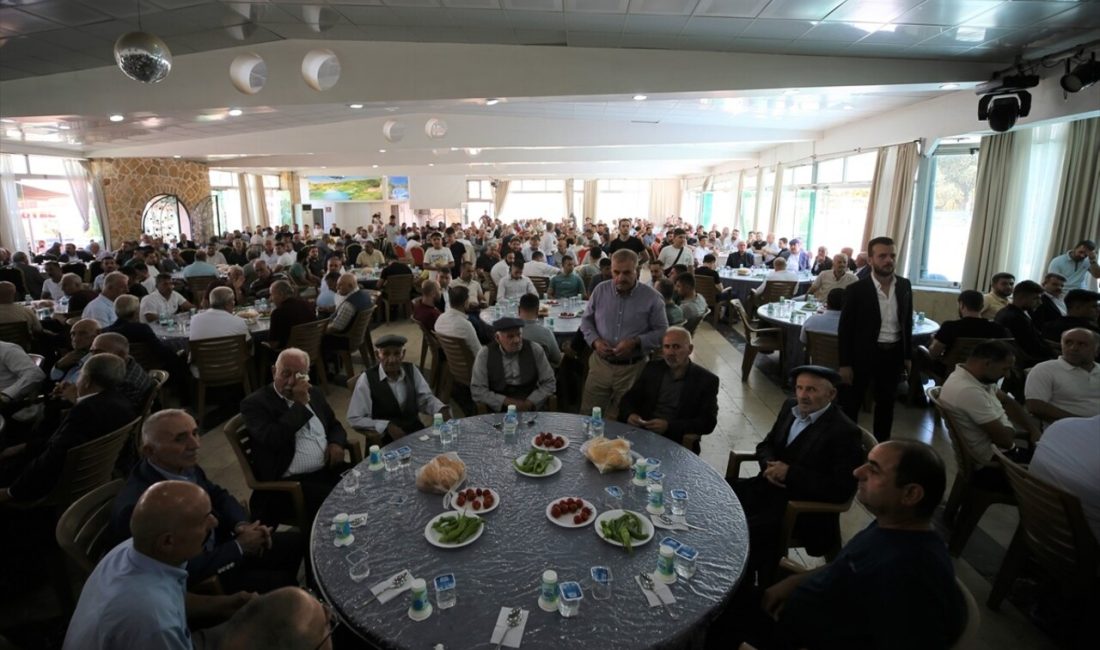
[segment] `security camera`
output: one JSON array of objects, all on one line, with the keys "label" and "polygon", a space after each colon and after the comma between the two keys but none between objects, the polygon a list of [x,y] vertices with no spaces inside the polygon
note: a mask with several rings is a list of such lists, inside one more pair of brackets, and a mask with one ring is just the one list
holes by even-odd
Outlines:
[{"label": "security camera", "polygon": [[978,120],[988,121],[990,128],[997,132],[1005,132],[1010,130],[1015,124],[1018,118],[1028,116],[1031,105],[1031,95],[1025,89],[1009,93],[985,95],[980,99],[978,109]]}]

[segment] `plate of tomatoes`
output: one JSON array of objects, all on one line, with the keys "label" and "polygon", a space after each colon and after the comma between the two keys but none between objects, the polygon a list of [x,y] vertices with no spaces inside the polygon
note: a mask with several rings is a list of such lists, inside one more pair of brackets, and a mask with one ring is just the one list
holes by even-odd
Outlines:
[{"label": "plate of tomatoes", "polygon": [[548,432],[541,432],[533,438],[531,443],[534,448],[546,451],[554,452],[563,450],[569,447],[570,441],[568,437],[553,434]]},{"label": "plate of tomatoes", "polygon": [[582,498],[567,497],[553,500],[546,508],[546,516],[552,523],[565,528],[578,528],[583,527],[593,522],[598,514],[594,504]]},{"label": "plate of tomatoes", "polygon": [[499,505],[500,500],[498,492],[490,488],[467,488],[454,494],[451,500],[451,505],[456,511],[466,514],[483,514],[495,510]]}]

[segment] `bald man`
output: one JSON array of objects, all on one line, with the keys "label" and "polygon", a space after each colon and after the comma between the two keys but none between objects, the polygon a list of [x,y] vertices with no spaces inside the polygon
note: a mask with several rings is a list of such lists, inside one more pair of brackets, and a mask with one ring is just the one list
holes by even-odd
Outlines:
[{"label": "bald man", "polygon": [[331,650],[333,646],[331,638],[333,627],[331,612],[314,597],[304,590],[294,587],[285,587],[255,598],[239,611],[223,627],[220,650],[250,650],[254,648],[269,650]]},{"label": "bald man", "polygon": [[130,523],[133,537],[112,549],[100,562],[86,581],[66,635],[63,650],[115,650],[125,648],[148,650],[191,650],[195,647],[187,621],[188,613],[195,617],[202,609],[230,615],[250,600],[250,594],[214,597],[189,597],[186,592],[187,571],[183,568],[188,559],[200,553],[208,536],[218,525],[206,493],[198,486],[187,481],[162,481],[150,487],[137,502]]},{"label": "bald man", "polygon": [[154,383],[148,374],[134,358],[129,355],[129,342],[122,334],[110,332],[100,334],[94,338],[90,351],[91,354],[104,353],[111,354],[121,359],[125,364],[125,373],[122,381],[117,388],[137,409],[141,408],[153,387]]},{"label": "bald man", "polygon": [[127,292],[129,285],[129,278],[121,272],[114,272],[107,275],[101,293],[84,307],[81,317],[93,319],[98,322],[101,327],[106,327],[114,323],[117,319],[117,315],[114,309],[114,300],[119,296]]}]

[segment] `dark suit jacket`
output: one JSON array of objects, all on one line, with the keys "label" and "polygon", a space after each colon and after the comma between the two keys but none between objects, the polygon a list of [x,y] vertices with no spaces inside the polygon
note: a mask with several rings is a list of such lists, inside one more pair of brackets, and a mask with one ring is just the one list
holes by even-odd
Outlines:
[{"label": "dark suit jacket", "polygon": [[[273,384],[268,384],[247,397],[241,402],[240,409],[247,428],[252,438],[252,467],[257,479],[264,481],[280,480],[287,470],[294,455],[296,432],[308,423],[313,414],[299,403],[289,407],[283,397],[276,393]],[[313,386],[310,390],[310,406],[319,418],[325,430],[328,442],[343,445],[347,444],[346,432],[334,414],[320,388]]]},{"label": "dark suit jacket", "polygon": [[996,313],[994,321],[1007,329],[1015,340],[1017,350],[1021,352],[1017,357],[1017,366],[1021,368],[1030,367],[1041,361],[1052,359],[1056,357],[1043,340],[1027,311],[1011,303]]},{"label": "dark suit jacket", "polygon": [[[766,484],[769,491],[781,494],[780,504],[785,508],[786,500],[804,500],[843,503],[853,495],[857,482],[852,473],[863,461],[862,435],[858,426],[847,417],[835,403],[789,445],[787,441],[794,418],[791,411],[797,404],[796,400],[790,399],[784,403],[772,428],[756,450],[760,458],[761,471],[766,468],[767,461],[781,461],[789,466],[784,489]],[[832,515],[814,516],[802,515],[795,532],[814,553],[818,544],[825,546],[838,532],[838,518]],[[749,480],[766,481],[761,475]],[[746,510],[752,506],[746,503]]]},{"label": "dark suit jacket", "polygon": [[1052,299],[1044,293],[1041,297],[1041,301],[1039,306],[1031,315],[1034,327],[1041,332],[1046,324],[1057,319],[1062,317],[1062,314],[1055,305]]},{"label": "dark suit jacket", "polygon": [[[871,365],[876,352],[876,343],[882,323],[876,288],[872,278],[868,276],[845,288],[845,302],[840,317],[838,334],[839,366],[866,367]],[[904,359],[912,357],[912,325],[913,313],[911,284],[907,278],[895,276],[895,292],[897,300],[901,350]]]},{"label": "dark suit jacket", "polygon": [[[200,582],[241,560],[243,556],[240,549],[234,540],[234,529],[238,523],[249,521],[248,514],[236,499],[226,490],[208,479],[201,467],[195,466],[194,482],[206,492],[210,499],[213,513],[218,521],[212,546],[196,557],[188,560],[187,568],[190,582]],[[130,519],[138,500],[148,487],[157,482],[168,480],[145,459],[132,470],[124,488],[113,502],[109,533],[111,547],[131,537]]]},{"label": "dark suit jacket", "polygon": [[131,343],[143,343],[169,367],[180,358],[156,335],[148,324],[119,319],[111,325],[101,330],[105,333],[118,333],[122,335]]},{"label": "dark suit jacket", "polygon": [[113,432],[134,419],[137,415],[130,401],[116,390],[107,390],[77,402],[62,419],[56,431],[45,441],[28,443],[27,455],[33,458],[10,487],[11,497],[18,501],[31,501],[47,495],[55,486],[64,465],[68,450],[79,445]]},{"label": "dark suit jacket", "polygon": [[269,341],[279,349],[286,347],[292,327],[317,320],[314,308],[305,300],[295,297],[290,297],[271,313]]},{"label": "dark suit jacket", "polygon": [[751,268],[754,264],[754,256],[752,252],[748,250],[743,254],[738,251],[730,253],[726,259],[725,266],[728,267],[736,268],[742,265],[746,268]]},{"label": "dark suit jacket", "polygon": [[[719,385],[718,377],[706,369],[694,363],[690,363],[686,372],[679,409],[673,418],[669,419],[669,425],[664,437],[681,442],[685,434],[707,435],[713,431],[717,422],[717,396]],[[662,359],[648,362],[637,380],[620,402],[619,419],[624,423],[631,413],[636,413],[644,419],[650,419],[656,407],[662,379],[668,370],[667,364]]]}]

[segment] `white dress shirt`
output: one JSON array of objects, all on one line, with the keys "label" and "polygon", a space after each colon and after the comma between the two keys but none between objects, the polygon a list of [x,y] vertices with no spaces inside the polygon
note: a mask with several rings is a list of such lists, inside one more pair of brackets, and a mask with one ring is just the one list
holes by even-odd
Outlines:
[{"label": "white dress shirt", "polygon": [[84,319],[92,319],[98,322],[101,327],[107,327],[113,324],[117,319],[117,315],[115,311],[113,301],[100,294],[93,300],[86,305],[81,316]]},{"label": "white dress shirt", "polygon": [[507,261],[501,258],[490,270],[490,276],[495,285],[499,286],[502,281],[510,274],[510,267]]},{"label": "white dress shirt", "polygon": [[435,330],[437,334],[459,338],[464,340],[467,346],[475,357],[482,347],[478,339],[476,331],[465,312],[450,308],[438,317],[435,324]]},{"label": "white dress shirt", "polygon": [[525,277],[537,276],[542,277],[549,277],[559,273],[561,269],[540,261],[530,261],[525,263],[523,273]]},{"label": "white dress shirt", "polygon": [[498,283],[497,302],[510,298],[514,298],[518,299],[528,293],[538,295],[538,292],[531,280],[527,277],[523,277],[516,279],[509,277]]},{"label": "white dress shirt", "polygon": [[[374,430],[381,433],[385,431],[391,421],[372,418],[372,399],[369,380],[365,372],[360,375],[348,405],[347,415],[348,423],[358,431]],[[432,414],[441,412],[446,405],[435,397],[423,376],[414,365],[412,371],[418,409],[419,413]],[[391,379],[380,364],[378,368],[378,377],[388,385],[399,405],[403,405],[407,397],[404,368],[399,369],[398,377]]]},{"label": "white dress shirt", "polygon": [[[301,474],[307,474],[324,468],[328,443],[323,424],[313,410],[307,403],[306,407],[312,415],[311,419],[295,433],[295,453],[283,477]],[[294,401],[283,397],[288,406],[293,406]]]},{"label": "white dress shirt", "polygon": [[172,291],[167,299],[158,291],[154,291],[141,299],[139,312],[142,319],[148,314],[152,314],[158,316],[162,313],[166,313],[173,315],[177,313],[181,305],[187,302],[179,292]]},{"label": "white dress shirt", "polygon": [[208,309],[199,312],[190,320],[189,340],[193,341],[227,336],[244,335],[247,341],[251,338],[247,323],[244,319],[222,309]]},{"label": "white dress shirt", "polygon": [[49,299],[58,300],[65,295],[59,284],[51,278],[47,277],[44,279],[41,297],[43,299]]},{"label": "white dress shirt", "polygon": [[877,343],[892,343],[900,340],[900,325],[898,319],[898,305],[896,293],[897,279],[893,278],[889,288],[889,292],[885,293],[877,277],[872,273],[871,277],[876,290],[881,318],[881,324]]}]

